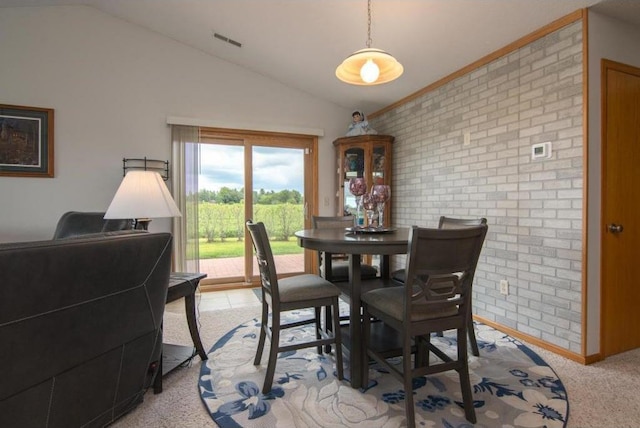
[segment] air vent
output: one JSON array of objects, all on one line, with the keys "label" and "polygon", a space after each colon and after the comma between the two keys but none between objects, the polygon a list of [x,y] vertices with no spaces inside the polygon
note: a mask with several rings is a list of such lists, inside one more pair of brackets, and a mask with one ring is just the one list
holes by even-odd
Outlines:
[{"label": "air vent", "polygon": [[236,41],[218,33],[214,32],[212,32],[213,37],[217,39],[221,40],[237,47],[241,48],[242,46],[241,42]]}]

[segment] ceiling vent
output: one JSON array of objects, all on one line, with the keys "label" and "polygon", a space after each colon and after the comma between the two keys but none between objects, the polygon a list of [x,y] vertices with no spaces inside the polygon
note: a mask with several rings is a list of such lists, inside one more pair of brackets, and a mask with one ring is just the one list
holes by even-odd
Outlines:
[{"label": "ceiling vent", "polygon": [[241,49],[242,45],[240,42],[236,41],[218,33],[214,32],[212,32],[213,37],[217,39],[221,40],[237,47]]}]

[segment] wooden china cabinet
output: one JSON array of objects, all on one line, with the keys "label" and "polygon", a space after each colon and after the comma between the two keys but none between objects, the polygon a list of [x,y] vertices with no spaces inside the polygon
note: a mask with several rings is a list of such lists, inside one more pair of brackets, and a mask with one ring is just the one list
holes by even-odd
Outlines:
[{"label": "wooden china cabinet", "polygon": [[[391,185],[392,145],[395,137],[388,135],[359,135],[361,136],[343,137],[336,139],[333,143],[336,150],[337,159],[338,189],[337,193],[338,203],[338,210],[337,215],[355,215],[356,209],[355,197],[349,192],[349,182],[351,178],[364,177],[369,191],[374,184],[382,184]],[[391,224],[391,200],[385,204],[384,220],[387,226]],[[393,196],[393,187],[390,192]]]}]

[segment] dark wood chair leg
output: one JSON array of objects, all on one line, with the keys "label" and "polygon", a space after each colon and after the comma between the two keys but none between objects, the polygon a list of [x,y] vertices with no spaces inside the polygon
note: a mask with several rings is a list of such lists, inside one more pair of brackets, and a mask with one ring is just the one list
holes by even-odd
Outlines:
[{"label": "dark wood chair leg", "polygon": [[[333,330],[333,325],[336,324],[332,322],[332,307],[330,306],[326,306],[325,309],[325,328],[328,333],[331,333]],[[325,345],[325,353],[328,353],[327,354],[331,352],[331,345]],[[339,326],[339,322],[337,325]]]},{"label": "dark wood chair leg", "polygon": [[406,417],[407,428],[415,428],[415,413],[412,384],[411,349],[411,340],[409,336],[405,335],[403,339],[403,360],[402,364],[403,368],[404,378],[405,403]]},{"label": "dark wood chair leg", "polygon": [[458,369],[461,389],[466,419],[473,424],[477,423],[473,400],[473,395],[471,390],[470,379],[468,368],[467,349],[467,338],[463,328],[458,333],[458,361],[462,362],[462,367]]},{"label": "dark wood chair leg", "polygon": [[[322,329],[321,318],[321,309],[320,307],[316,307],[314,308],[315,316],[315,322],[316,340],[320,340],[322,339],[322,335],[321,333]],[[317,350],[318,354],[322,354],[323,352],[323,348],[320,344],[318,347],[317,345]]]},{"label": "dark wood chair leg", "polygon": [[256,352],[256,355],[254,359],[254,365],[259,365],[261,361],[266,337],[266,330],[268,327],[268,308],[266,304],[267,303],[263,303],[262,309],[261,324],[259,340]]},{"label": "dark wood chair leg", "polygon": [[467,321],[467,328],[468,332],[469,342],[472,352],[473,355],[477,357],[479,356],[479,349],[476,338],[475,333],[474,325],[472,316],[470,315]]},{"label": "dark wood chair leg", "polygon": [[262,391],[265,394],[271,391],[276,366],[279,347],[280,325],[280,313],[274,312],[272,316],[271,344],[269,354],[265,379]]},{"label": "dark wood chair leg", "polygon": [[[333,304],[333,316],[334,336],[336,345],[335,348],[336,363],[337,369],[337,374],[339,381],[344,379],[343,367],[342,346],[342,339],[340,326],[339,307],[339,301],[337,297]],[[330,320],[327,318],[327,324],[330,324]]]},{"label": "dark wood chair leg", "polygon": [[370,340],[371,328],[371,318],[368,313],[366,309],[366,304],[363,304],[362,332],[362,360],[361,364],[362,368],[362,388],[365,389],[368,387],[369,381],[369,356],[367,352]]}]

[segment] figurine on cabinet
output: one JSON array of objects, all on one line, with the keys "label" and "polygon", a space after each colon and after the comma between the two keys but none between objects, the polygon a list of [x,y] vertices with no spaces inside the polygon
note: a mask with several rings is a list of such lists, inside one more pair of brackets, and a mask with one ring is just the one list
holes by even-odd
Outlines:
[{"label": "figurine on cabinet", "polygon": [[364,113],[355,110],[352,114],[352,121],[347,130],[346,136],[371,135],[377,134],[377,131],[369,127],[368,121],[366,119]]}]

